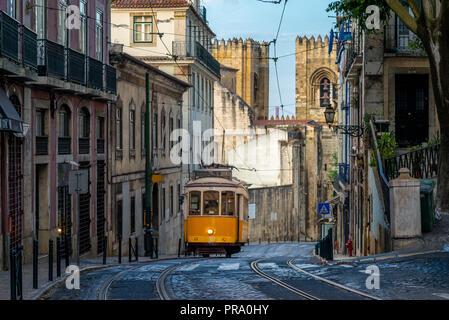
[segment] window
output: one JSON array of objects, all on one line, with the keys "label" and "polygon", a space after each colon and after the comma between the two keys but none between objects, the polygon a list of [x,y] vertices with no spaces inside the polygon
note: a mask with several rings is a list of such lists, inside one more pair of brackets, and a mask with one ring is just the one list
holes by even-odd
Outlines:
[{"label": "window", "polygon": [[162,188],[162,203],[161,207],[162,211],[162,218],[165,219],[166,219],[166,192],[165,188]]},{"label": "window", "polygon": [[63,105],[59,111],[58,116],[59,127],[59,131],[58,133],[59,137],[70,137],[69,124],[70,126],[70,112],[67,106]]},{"label": "window", "polygon": [[79,112],[78,121],[78,128],[79,138],[88,138],[89,136],[89,113],[87,109],[85,108],[81,108]]},{"label": "window", "polygon": [[136,223],[135,216],[135,198],[136,197],[132,196],[130,206],[131,206],[130,211],[130,225],[131,229],[130,232],[133,233],[135,232],[135,227]]},{"label": "window", "polygon": [[104,139],[104,117],[97,117],[97,139]]},{"label": "window", "polygon": [[219,213],[219,192],[217,191],[207,191],[203,193],[203,214],[206,215],[218,215]]},{"label": "window", "polygon": [[15,19],[17,19],[17,9],[16,0],[7,0],[7,14],[11,17]]},{"label": "window", "polygon": [[[182,127],[182,125],[181,112],[178,113],[177,122],[177,129],[181,129]],[[178,149],[180,150],[179,153],[179,157],[182,157],[182,148]],[[182,138],[181,139],[181,135],[179,135],[178,138],[178,143],[180,143]]]},{"label": "window", "polygon": [[181,211],[181,188],[179,183],[178,182],[177,189],[177,201],[178,199],[177,205],[178,203],[177,208],[177,213],[180,213]]},{"label": "window", "polygon": [[122,122],[122,110],[121,108],[117,108],[116,111],[116,148],[122,151],[123,145],[122,136],[123,138],[122,129],[123,131]]},{"label": "window", "polygon": [[234,215],[235,207],[235,193],[233,192],[225,191],[227,192],[222,192],[222,201],[221,199],[222,206],[221,215],[224,216],[232,216]]},{"label": "window", "polygon": [[103,14],[100,10],[96,10],[96,24],[95,28],[96,46],[96,59],[100,61],[103,61]]},{"label": "window", "polygon": [[46,25],[46,15],[45,4],[45,0],[35,0],[35,28],[37,35],[37,39],[42,39],[46,37],[46,31],[47,29],[45,23]]},{"label": "window", "polygon": [[166,119],[165,112],[166,111],[162,110],[161,117],[161,148],[163,153],[165,153],[166,147],[166,134],[165,129],[166,131]]},{"label": "window", "polygon": [[[141,115],[141,146],[142,154],[144,154],[146,149],[146,142],[145,138],[146,134],[145,129],[145,112],[142,112]],[[142,108],[144,107],[143,105]]]},{"label": "window", "polygon": [[172,150],[174,143],[174,141],[172,141],[171,136],[174,130],[174,122],[173,115],[174,114],[170,113],[169,124],[169,131],[170,137],[169,135],[170,141],[169,146],[170,144],[170,150]]},{"label": "window", "polygon": [[46,136],[45,131],[45,110],[39,109],[37,109],[36,112],[36,128],[35,132],[36,136]]},{"label": "window", "polygon": [[323,78],[320,83],[320,106],[323,107],[327,107],[330,103],[330,82],[328,78]]},{"label": "window", "polygon": [[58,43],[64,46],[67,46],[68,42],[68,29],[66,28],[67,10],[67,2],[64,0],[59,0],[58,19]]},{"label": "window", "polygon": [[79,41],[79,47],[81,52],[85,54],[86,54],[87,50],[86,51],[87,45],[87,22],[87,0],[80,0],[79,6],[80,12],[80,20]]},{"label": "window", "polygon": [[201,215],[200,203],[201,199],[201,192],[197,191],[193,191],[189,193],[189,215]]},{"label": "window", "polygon": [[174,208],[174,190],[173,186],[170,186],[170,209],[169,207],[170,212],[170,216],[173,216]]},{"label": "window", "polygon": [[197,74],[193,73],[192,80],[192,85],[191,92],[192,100],[191,98],[192,103],[192,107],[195,107],[196,105],[196,92],[195,94],[196,88],[196,75]]},{"label": "window", "polygon": [[135,150],[135,110],[130,110],[130,115],[129,134],[129,138],[130,148],[131,150]]},{"label": "window", "polygon": [[133,41],[136,43],[152,43],[153,41],[153,20],[152,16],[134,16],[133,21],[134,26],[133,27],[134,33],[133,37]]}]

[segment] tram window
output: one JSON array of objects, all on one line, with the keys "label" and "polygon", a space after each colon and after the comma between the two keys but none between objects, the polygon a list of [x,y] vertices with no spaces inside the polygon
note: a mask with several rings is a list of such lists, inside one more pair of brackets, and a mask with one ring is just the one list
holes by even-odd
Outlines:
[{"label": "tram window", "polygon": [[234,192],[226,191],[227,192],[222,192],[222,211],[221,215],[224,216],[232,216],[234,215],[235,201],[235,196]]},{"label": "tram window", "polygon": [[189,214],[192,215],[200,215],[201,213],[200,206],[201,192],[193,191],[195,192],[190,192],[190,203]]},{"label": "tram window", "polygon": [[204,209],[203,214],[206,215],[218,215],[219,213],[219,192],[217,191],[207,191],[203,193],[204,203]]}]

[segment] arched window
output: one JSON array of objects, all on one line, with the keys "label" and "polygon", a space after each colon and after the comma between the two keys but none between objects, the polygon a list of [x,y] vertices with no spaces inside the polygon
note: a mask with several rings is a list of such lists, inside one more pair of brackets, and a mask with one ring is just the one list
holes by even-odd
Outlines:
[{"label": "arched window", "polygon": [[323,78],[320,83],[320,106],[323,107],[327,107],[330,103],[331,90],[331,86],[330,82],[328,78]]},{"label": "arched window", "polygon": [[71,134],[70,130],[71,114],[69,107],[64,103],[58,111],[58,154],[71,154]]},{"label": "arched window", "polygon": [[116,149],[118,150],[122,150],[123,146],[123,124],[122,117],[123,119],[122,108],[122,102],[120,98],[120,97],[117,98],[116,107],[116,114],[115,112],[116,118]]},{"label": "arched window", "polygon": [[170,143],[169,141],[170,149],[170,151],[173,147],[174,143],[175,142],[171,140],[171,136],[174,129],[174,121],[173,114],[174,113],[170,112],[169,121],[169,135]]},{"label": "arched window", "polygon": [[133,101],[131,101],[129,108],[129,146],[130,150],[135,150],[135,132],[136,120],[135,105]]},{"label": "arched window", "polygon": [[161,148],[163,153],[165,153],[166,147],[166,118],[165,109],[163,108],[161,112],[161,126],[160,124],[161,132]]},{"label": "arched window", "polygon": [[82,108],[79,110],[78,117],[78,133],[79,153],[82,154],[88,154],[90,145],[89,143],[90,127],[90,116],[89,112],[87,108]]},{"label": "arched window", "polygon": [[258,76],[255,72],[254,77],[254,100],[257,101],[258,90],[259,88],[259,81]]}]

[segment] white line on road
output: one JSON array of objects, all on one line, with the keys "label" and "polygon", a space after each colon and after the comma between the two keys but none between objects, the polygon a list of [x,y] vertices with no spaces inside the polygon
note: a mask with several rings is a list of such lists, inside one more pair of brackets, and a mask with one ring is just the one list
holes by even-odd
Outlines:
[{"label": "white line on road", "polygon": [[217,270],[227,271],[232,270],[239,270],[240,264],[241,263],[221,263]]},{"label": "white line on road", "polygon": [[434,295],[440,297],[444,299],[449,300],[449,294],[447,293],[434,293]]},{"label": "white line on road", "polygon": [[278,267],[279,266],[275,263],[260,263],[258,264],[259,268],[266,268],[277,269]]},{"label": "white line on road", "polygon": [[188,265],[185,265],[178,268],[177,271],[192,271],[196,269],[199,265],[200,264],[192,264]]}]

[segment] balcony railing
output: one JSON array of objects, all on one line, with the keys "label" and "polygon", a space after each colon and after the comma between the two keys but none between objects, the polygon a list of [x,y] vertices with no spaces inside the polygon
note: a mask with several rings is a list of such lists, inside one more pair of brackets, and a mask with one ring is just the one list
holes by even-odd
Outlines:
[{"label": "balcony railing", "polygon": [[0,55],[7,57],[19,63],[19,22],[9,16],[4,12],[0,10]]},{"label": "balcony railing", "polygon": [[22,26],[22,35],[23,39],[22,50],[22,58],[24,66],[32,67],[30,68],[37,69],[37,34],[24,26]]},{"label": "balcony railing", "polygon": [[63,155],[67,154],[71,154],[71,137],[58,137],[58,154]]},{"label": "balcony railing", "polygon": [[402,168],[409,168],[412,177],[418,179],[430,179],[436,177],[438,173],[438,166],[440,145],[437,144],[399,155],[385,159],[384,162],[385,174],[388,180],[393,180],[399,176],[399,170]]},{"label": "balcony railing", "polygon": [[90,140],[87,136],[86,138],[79,138],[79,154],[89,154],[90,144]]},{"label": "balcony railing", "polygon": [[52,76],[59,79],[64,80],[65,78],[65,50],[63,46],[55,42],[51,41],[47,39],[38,39],[38,70],[39,76]]},{"label": "balcony railing", "polygon": [[218,76],[220,76],[220,63],[208,52],[206,48],[204,48],[199,42],[195,42],[195,57],[202,61],[208,68]]},{"label": "balcony railing", "polygon": [[67,67],[67,81],[73,82],[78,84],[85,85],[86,64],[86,60],[85,55],[74,50],[68,48],[66,49]]},{"label": "balcony railing", "polygon": [[350,166],[349,164],[341,163],[339,165],[338,163],[339,171],[339,180],[343,182],[344,184],[348,185],[350,182]]},{"label": "balcony railing", "polygon": [[48,137],[46,136],[36,136],[36,155],[48,155]]},{"label": "balcony railing", "polygon": [[96,89],[103,90],[103,63],[93,58],[89,57],[87,58],[88,70],[88,78],[87,83],[88,87]]},{"label": "balcony railing", "polygon": [[202,6],[199,9],[199,13],[201,17],[204,21],[207,25],[208,24],[207,17],[207,12],[206,7]]},{"label": "balcony railing", "polygon": [[100,154],[104,154],[105,152],[105,140],[103,139],[97,139],[97,153]]},{"label": "balcony railing", "polygon": [[117,81],[116,74],[116,70],[114,67],[107,65],[105,65],[106,79],[105,89],[107,92],[116,93],[116,87]]}]

